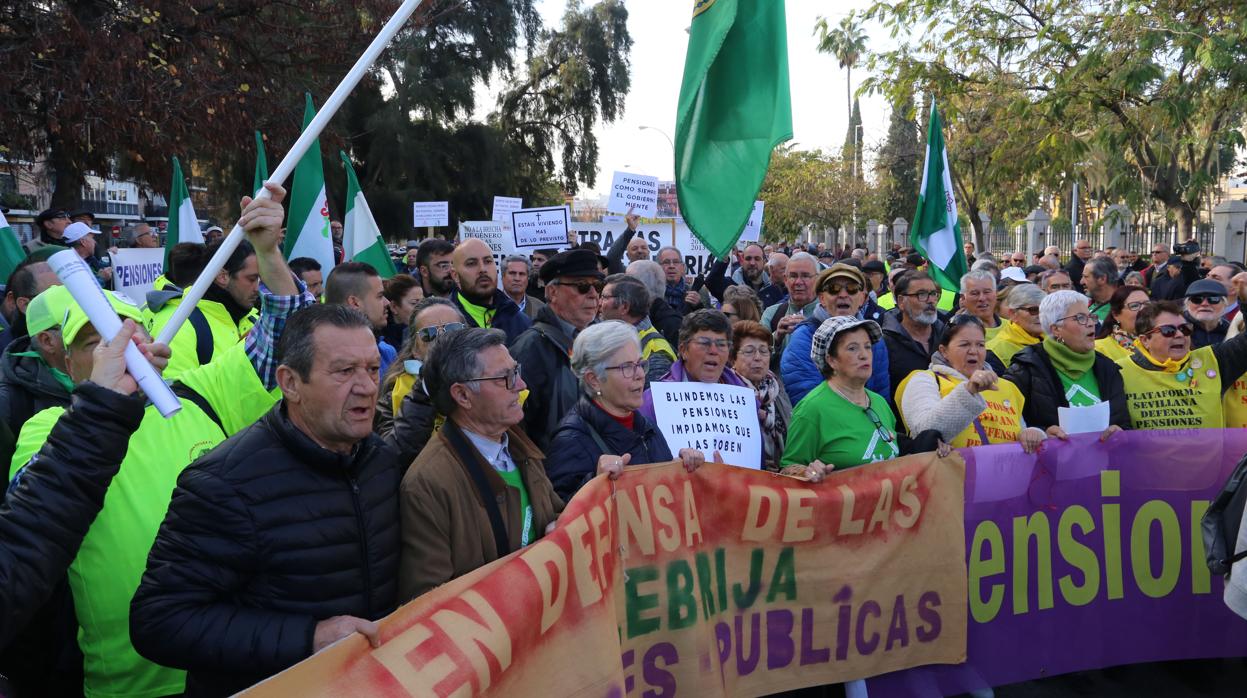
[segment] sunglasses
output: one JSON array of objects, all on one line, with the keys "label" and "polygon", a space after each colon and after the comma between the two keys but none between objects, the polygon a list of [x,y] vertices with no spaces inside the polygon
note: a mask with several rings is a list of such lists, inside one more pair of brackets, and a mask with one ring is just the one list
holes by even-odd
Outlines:
[{"label": "sunglasses", "polygon": [[417,332],[420,339],[427,343],[431,342],[444,333],[464,329],[466,324],[458,322],[451,322],[443,325],[429,326],[422,328]]},{"label": "sunglasses", "polygon": [[1035,305],[1036,306],[1028,306],[1015,308],[1016,311],[1023,311],[1031,315],[1037,316],[1039,313],[1039,306]]},{"label": "sunglasses", "polygon": [[891,431],[886,428],[877,414],[872,407],[867,407],[863,410],[873,424],[877,433],[885,443],[891,443],[894,437]]},{"label": "sunglasses", "polygon": [[1143,334],[1148,335],[1155,333],[1159,333],[1165,338],[1174,338],[1179,332],[1184,336],[1190,337],[1194,330],[1193,324],[1189,323],[1183,323],[1179,325],[1161,325],[1150,330]]},{"label": "sunglasses", "polygon": [[559,285],[575,289],[580,295],[587,295],[591,289],[600,294],[604,288],[604,282],[600,280],[592,280],[594,281],[582,280],[574,282],[557,281],[550,281],[548,285]]},{"label": "sunglasses", "polygon": [[1222,303],[1225,299],[1225,297],[1221,295],[1192,295],[1187,298],[1188,301],[1195,305],[1207,304],[1214,305]]},{"label": "sunglasses", "polygon": [[848,295],[854,295],[861,292],[862,288],[859,284],[851,282],[847,283],[841,283],[834,281],[830,281],[824,284],[823,291],[833,295],[837,295],[843,291],[847,291]]}]

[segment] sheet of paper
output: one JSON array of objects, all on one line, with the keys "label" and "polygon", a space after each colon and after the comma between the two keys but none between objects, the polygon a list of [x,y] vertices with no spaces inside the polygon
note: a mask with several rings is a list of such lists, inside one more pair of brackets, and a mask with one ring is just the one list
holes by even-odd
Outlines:
[{"label": "sheet of paper", "polygon": [[753,390],[742,386],[693,382],[658,382],[650,384],[656,422],[674,456],[684,447],[702,451],[708,461],[717,450],[727,464],[760,470],[762,458],[761,432],[757,414],[757,400]]},{"label": "sheet of paper", "polygon": [[615,213],[627,213],[631,208],[634,213],[643,217],[652,217],[657,215],[658,197],[657,193],[658,177],[625,172],[615,171],[613,178],[611,193],[606,210]]},{"label": "sheet of paper", "polygon": [[568,247],[568,211],[566,207],[548,207],[516,210],[511,213],[513,237],[515,249],[534,248],[547,248],[562,249]]},{"label": "sheet of paper", "polygon": [[1068,434],[1083,433],[1099,433],[1108,428],[1110,417],[1110,407],[1108,401],[1102,401],[1091,406],[1085,407],[1058,407],[1059,426]]},{"label": "sheet of paper", "polygon": [[448,225],[448,201],[437,201],[433,202],[413,202],[413,227],[444,227]]},{"label": "sheet of paper", "polygon": [[524,208],[522,198],[514,197],[495,196],[493,205],[492,216],[492,221],[511,223],[511,212]]}]

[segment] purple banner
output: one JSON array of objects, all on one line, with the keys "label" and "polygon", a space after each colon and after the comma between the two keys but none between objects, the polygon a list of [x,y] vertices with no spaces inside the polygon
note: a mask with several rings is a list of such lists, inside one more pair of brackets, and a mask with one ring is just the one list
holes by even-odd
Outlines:
[{"label": "purple banner", "polygon": [[1247,623],[1227,609],[1221,599],[1225,583],[1206,568],[1200,525],[1201,516],[1247,448],[1247,429],[1122,432],[1101,444],[1094,435],[1079,435],[1066,442],[1047,440],[1040,455],[1025,455],[1013,444],[962,450],[967,463],[965,516],[970,612],[967,664],[955,666],[929,666],[873,678],[868,683],[871,696],[941,696],[1065,673],[1149,661],[1239,656],[1247,653]]}]

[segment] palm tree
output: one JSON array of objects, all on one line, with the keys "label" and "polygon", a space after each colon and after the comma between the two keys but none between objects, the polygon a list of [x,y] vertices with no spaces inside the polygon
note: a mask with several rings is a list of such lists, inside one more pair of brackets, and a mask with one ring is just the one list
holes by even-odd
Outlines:
[{"label": "palm tree", "polygon": [[[841,20],[837,28],[831,28],[826,17],[820,17],[815,27],[815,31],[818,35],[817,51],[834,55],[839,62],[839,66],[846,69],[846,95],[847,117],[850,124],[852,123],[852,113],[853,105],[851,83],[851,71],[866,50],[866,39],[853,12]],[[856,148],[856,133],[853,139]]]}]

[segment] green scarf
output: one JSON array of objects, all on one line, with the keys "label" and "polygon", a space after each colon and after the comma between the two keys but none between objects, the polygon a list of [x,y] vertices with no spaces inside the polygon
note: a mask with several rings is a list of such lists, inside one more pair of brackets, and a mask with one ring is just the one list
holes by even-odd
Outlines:
[{"label": "green scarf", "polygon": [[1043,341],[1043,346],[1056,369],[1065,374],[1075,381],[1092,368],[1095,360],[1095,351],[1080,353],[1073,350],[1064,344],[1046,336]]}]

